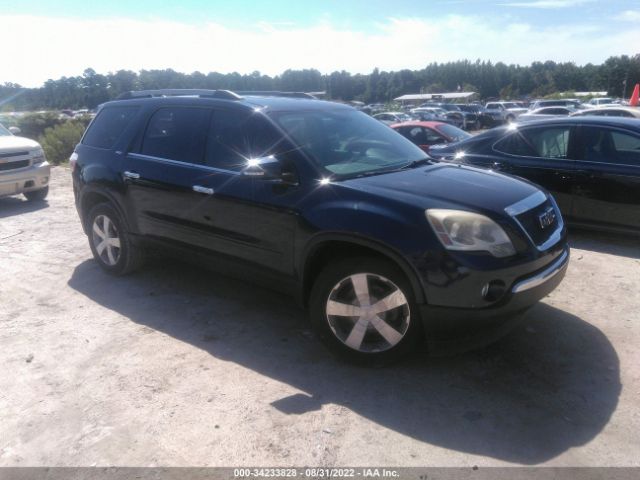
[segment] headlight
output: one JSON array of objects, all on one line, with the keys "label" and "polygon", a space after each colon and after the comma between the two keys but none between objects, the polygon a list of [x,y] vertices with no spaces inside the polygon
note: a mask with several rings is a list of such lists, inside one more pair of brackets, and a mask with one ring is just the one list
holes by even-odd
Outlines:
[{"label": "headlight", "polygon": [[42,149],[38,149],[31,152],[32,164],[35,165],[42,163],[46,160],[44,152]]},{"label": "headlight", "polygon": [[497,257],[507,257],[516,254],[514,246],[504,230],[492,220],[483,215],[465,211],[444,209],[428,209],[425,213],[429,222],[443,246],[449,250],[474,251],[486,251]]}]

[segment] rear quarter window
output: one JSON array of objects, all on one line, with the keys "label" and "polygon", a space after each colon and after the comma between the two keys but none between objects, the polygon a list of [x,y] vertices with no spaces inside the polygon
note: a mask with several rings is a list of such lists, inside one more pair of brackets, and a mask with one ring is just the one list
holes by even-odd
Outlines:
[{"label": "rear quarter window", "polygon": [[106,149],[111,149],[132,121],[139,109],[137,106],[124,106],[120,107],[106,107],[102,109],[92,123],[82,139],[82,144],[92,147]]}]

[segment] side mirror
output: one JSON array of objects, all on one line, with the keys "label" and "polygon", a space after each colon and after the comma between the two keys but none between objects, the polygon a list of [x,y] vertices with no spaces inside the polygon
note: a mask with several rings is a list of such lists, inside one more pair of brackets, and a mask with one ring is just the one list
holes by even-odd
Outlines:
[{"label": "side mirror", "polygon": [[282,180],[283,176],[283,170],[281,162],[274,156],[270,154],[270,156],[253,159],[248,160],[247,165],[242,172],[242,176],[257,177],[264,180]]},{"label": "side mirror", "polygon": [[10,128],[9,126],[9,131],[14,135],[18,135],[21,133],[21,129],[17,127],[13,126],[11,126]]}]

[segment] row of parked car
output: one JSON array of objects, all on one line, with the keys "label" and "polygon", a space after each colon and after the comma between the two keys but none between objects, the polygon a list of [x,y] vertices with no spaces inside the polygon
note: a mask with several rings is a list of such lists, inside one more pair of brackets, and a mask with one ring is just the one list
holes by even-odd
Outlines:
[{"label": "row of parked car", "polygon": [[381,112],[372,114],[375,118],[389,125],[403,121],[417,120],[445,122],[465,130],[474,130],[482,128],[488,128],[516,121],[522,122],[548,118],[575,115],[595,115],[637,117],[639,114],[637,109],[624,106],[615,102],[613,98],[596,98],[585,104],[573,99],[561,100],[548,99],[531,102],[527,108],[523,102],[507,101],[488,102],[483,106],[476,103],[466,104],[444,103],[429,102],[405,111]]}]

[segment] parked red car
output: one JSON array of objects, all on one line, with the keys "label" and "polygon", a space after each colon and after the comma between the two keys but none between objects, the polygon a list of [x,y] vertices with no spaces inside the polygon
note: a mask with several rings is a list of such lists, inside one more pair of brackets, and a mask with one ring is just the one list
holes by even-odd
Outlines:
[{"label": "parked red car", "polygon": [[410,121],[407,122],[392,124],[391,127],[425,151],[428,152],[430,147],[437,144],[445,144],[460,141],[471,137],[470,134],[450,124],[436,121]]}]

